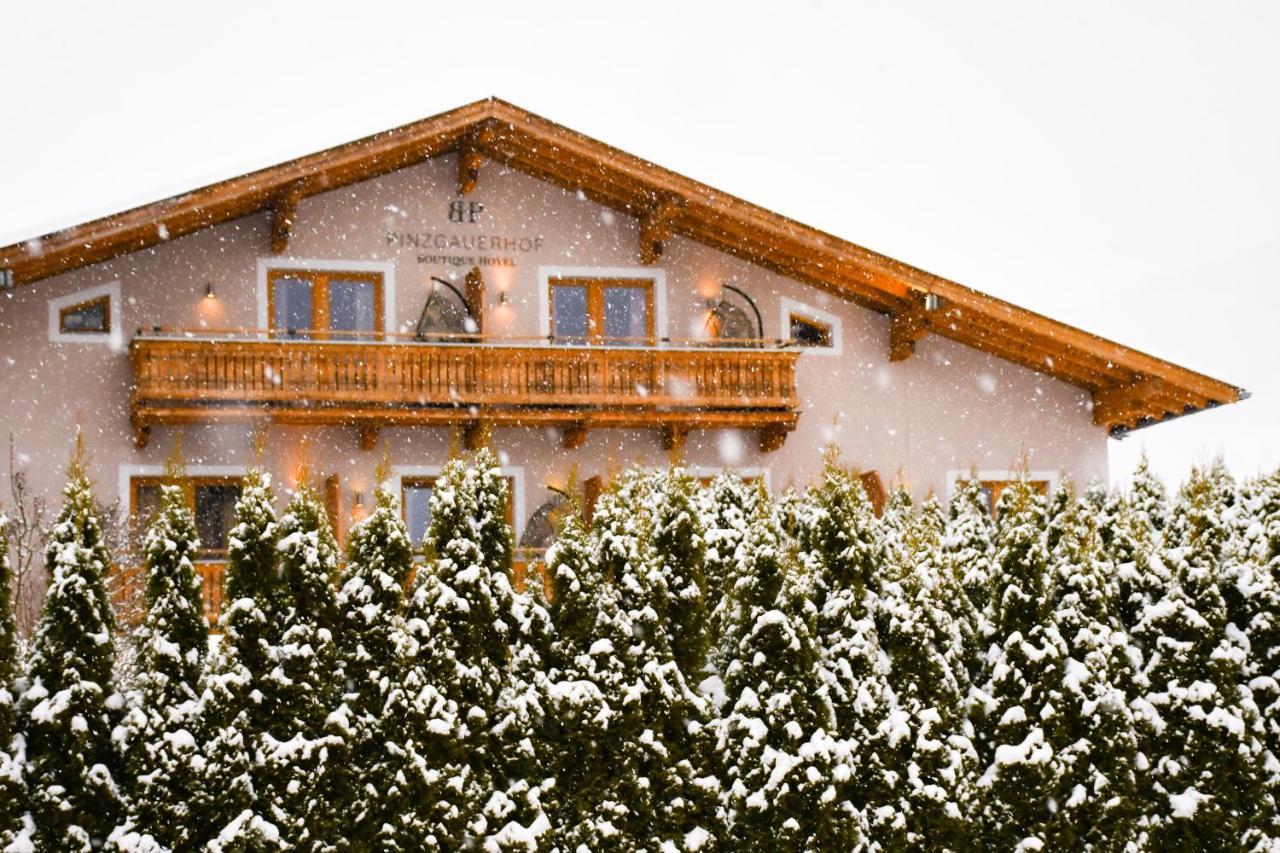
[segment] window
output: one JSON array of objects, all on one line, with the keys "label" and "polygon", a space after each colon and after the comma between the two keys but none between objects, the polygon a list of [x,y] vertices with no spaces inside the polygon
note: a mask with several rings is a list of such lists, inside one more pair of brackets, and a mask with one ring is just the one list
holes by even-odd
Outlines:
[{"label": "window", "polygon": [[130,498],[131,518],[140,526],[149,525],[161,508],[161,486],[176,485],[182,489],[188,506],[194,514],[198,536],[201,542],[200,556],[207,558],[224,556],[228,548],[230,530],[234,525],[234,509],[241,493],[240,477],[190,477],[174,480],[159,476],[136,476],[130,479]]},{"label": "window", "polygon": [[1032,470],[1023,475],[1014,470],[948,471],[948,494],[953,495],[961,483],[976,480],[980,485],[984,503],[993,516],[1002,493],[1025,477],[1028,482],[1037,493],[1046,497],[1057,487],[1058,474],[1048,470]]},{"label": "window", "polygon": [[817,356],[839,356],[842,352],[842,322],[838,315],[787,297],[781,297],[780,302],[780,316],[779,325],[781,334],[794,344]]},{"label": "window", "polygon": [[284,270],[272,269],[267,271],[268,315],[271,329],[280,337],[306,339],[331,337],[346,340],[373,339],[373,333],[381,331],[384,293],[382,274],[378,272],[352,271]]},{"label": "window", "polygon": [[60,296],[48,301],[48,337],[50,341],[60,343],[85,344],[101,343],[123,348],[121,309],[121,285],[117,280]]},{"label": "window", "polygon": [[830,326],[807,317],[802,316],[792,313],[789,318],[789,338],[802,347],[811,347],[830,348],[832,344],[832,331]]},{"label": "window", "polygon": [[607,343],[620,346],[639,346],[654,343],[654,290],[652,281],[640,279],[607,279],[559,278],[550,280],[551,334],[556,343],[581,345]]},{"label": "window", "polygon": [[[401,481],[401,498],[402,516],[415,551],[421,549],[431,522],[431,501],[437,476],[433,475],[423,476],[402,476]],[[508,524],[514,526],[514,503],[516,495],[516,484],[514,476],[506,476],[507,494],[506,520]]]},{"label": "window", "polygon": [[111,330],[110,313],[110,298],[107,294],[59,309],[59,331],[64,334],[109,334]]}]

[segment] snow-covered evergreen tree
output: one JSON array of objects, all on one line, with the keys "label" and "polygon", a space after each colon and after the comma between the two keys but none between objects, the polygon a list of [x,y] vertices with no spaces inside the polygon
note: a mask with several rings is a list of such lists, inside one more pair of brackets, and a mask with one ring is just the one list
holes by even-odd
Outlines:
[{"label": "snow-covered evergreen tree", "polygon": [[727,645],[735,650],[725,672],[726,714],[717,724],[725,771],[728,833],[727,847],[745,849],[802,850],[850,850],[859,839],[858,824],[844,808],[843,795],[854,771],[847,744],[832,737],[835,716],[822,682],[820,652],[816,639],[817,613],[813,603],[812,578],[804,573],[767,509],[759,509],[738,551],[738,571],[734,574],[732,614],[726,626]]},{"label": "snow-covered evergreen tree", "polygon": [[191,810],[202,783],[203,760],[193,733],[197,726],[195,715],[208,644],[208,626],[203,613],[202,583],[193,565],[199,548],[195,519],[179,486],[162,487],[162,508],[144,535],[147,611],[135,634],[138,672],[135,702],[128,715],[124,729],[127,734],[126,762],[133,785],[129,797],[132,830],[149,836],[170,849],[189,849],[203,840],[188,835],[195,823]]},{"label": "snow-covered evergreen tree", "polygon": [[340,850],[398,849],[395,820],[405,809],[406,792],[398,777],[402,772],[398,751],[390,751],[387,745],[400,737],[387,714],[389,696],[404,680],[402,649],[404,591],[413,570],[413,548],[393,493],[382,483],[376,490],[374,511],[349,530],[346,563],[337,600],[340,627],[338,631],[339,669],[343,679],[343,699],[331,722],[346,732],[331,748],[325,788],[331,801],[348,802],[349,808],[341,811],[342,830],[337,839]]},{"label": "snow-covered evergreen tree", "polygon": [[280,705],[277,646],[282,625],[281,585],[277,564],[277,524],[269,475],[255,469],[246,476],[234,511],[235,523],[229,535],[228,561],[224,579],[224,605],[219,621],[220,641],[208,667],[200,703],[200,739],[206,760],[204,788],[193,812],[196,832],[208,840],[210,851],[240,851],[282,849],[281,828],[273,822],[265,794],[264,738],[275,722]]},{"label": "snow-covered evergreen tree", "polygon": [[406,615],[410,635],[415,644],[415,678],[431,695],[411,697],[415,731],[422,730],[425,766],[421,782],[429,788],[441,785],[449,792],[451,807],[433,818],[432,836],[447,850],[471,838],[487,846],[519,848],[533,843],[549,826],[540,798],[548,783],[534,773],[543,764],[536,752],[536,731],[542,723],[539,646],[549,641],[546,615],[526,596],[516,596],[510,584],[514,539],[506,520],[507,488],[492,452],[481,450],[470,467],[461,459],[452,460],[437,481],[432,499],[432,522],[426,536],[430,564],[422,570]]},{"label": "snow-covered evergreen tree", "polygon": [[335,634],[338,623],[335,590],[338,555],[337,544],[324,508],[305,476],[277,524],[277,563],[280,582],[276,608],[280,615],[280,636],[272,650],[277,668],[271,673],[276,708],[261,741],[263,763],[259,797],[287,847],[311,850],[328,849],[330,829],[346,827],[323,797],[330,749],[341,756],[343,733],[326,730],[328,715],[337,705],[341,686],[336,676],[338,656]]},{"label": "snow-covered evergreen tree", "polygon": [[546,749],[554,764],[556,781],[549,805],[553,830],[551,842],[566,850],[641,849],[623,834],[631,819],[631,801],[636,795],[634,757],[628,746],[638,737],[645,718],[638,696],[628,690],[628,665],[623,659],[632,641],[632,631],[620,610],[612,587],[593,566],[587,532],[575,512],[563,516],[555,543],[547,553],[547,566],[554,590],[549,610],[556,632],[548,657],[548,676],[551,683]]},{"label": "snow-covered evergreen tree", "polygon": [[1116,594],[1111,563],[1107,562],[1098,523],[1099,503],[1085,498],[1070,502],[1057,518],[1059,535],[1051,556],[1054,624],[1066,647],[1059,703],[1046,723],[1052,743],[1063,745],[1056,757],[1059,767],[1057,805],[1049,835],[1052,849],[1119,850],[1133,837],[1136,809],[1136,729],[1125,691],[1136,676],[1127,633],[1121,627],[1115,603]]},{"label": "snow-covered evergreen tree", "polygon": [[[905,727],[909,735],[897,739],[890,765],[898,776],[897,807],[904,820],[890,836],[876,839],[887,849],[955,851],[969,848],[973,779],[977,758],[965,706],[969,685],[964,656],[966,608],[971,608],[957,577],[942,555],[940,518],[923,513],[903,529],[880,604],[884,626],[880,639],[891,661],[890,682],[898,701],[896,724]],[[932,506],[941,516],[941,507],[933,500]]]},{"label": "snow-covered evergreen tree", "polygon": [[8,543],[8,519],[0,513],[0,850],[7,849],[21,832],[26,793],[22,769],[22,756],[16,738],[16,712],[13,687],[18,674],[19,657],[17,628],[14,610],[14,578]]},{"label": "snow-covered evergreen tree", "polygon": [[890,753],[906,732],[891,724],[894,701],[888,682],[889,662],[879,642],[876,620],[880,614],[877,596],[887,565],[887,554],[874,512],[858,478],[840,466],[833,453],[828,453],[820,484],[804,496],[798,534],[801,560],[814,579],[822,677],[833,706],[838,732],[858,745],[856,763],[845,799],[866,816],[873,835],[901,827],[902,819],[895,806],[897,781],[890,765]]},{"label": "snow-covered evergreen tree", "polygon": [[701,722],[709,719],[708,703],[688,681],[678,661],[663,614],[672,612],[674,593],[654,549],[653,475],[633,471],[624,473],[597,504],[592,541],[592,562],[605,578],[613,580],[621,613],[633,632],[625,657],[627,686],[644,708],[644,728],[627,748],[634,753],[634,766],[618,784],[633,791],[615,797],[630,806],[627,831],[639,847],[652,850],[668,844],[683,847],[689,839],[704,839],[715,830],[707,825],[719,784],[704,772],[709,764],[709,733]]},{"label": "snow-covered evergreen tree", "polygon": [[761,496],[760,490],[745,483],[736,473],[727,472],[719,475],[702,492],[702,514],[704,518],[706,548],[704,566],[706,581],[706,599],[710,615],[709,629],[711,640],[709,652],[715,669],[720,666],[718,659],[723,620],[727,611],[730,579],[736,568],[736,549],[743,539]]},{"label": "snow-covered evergreen tree", "polygon": [[1130,497],[1115,505],[1112,521],[1113,535],[1107,555],[1114,568],[1117,591],[1117,614],[1123,627],[1129,631],[1133,630],[1148,607],[1164,597],[1171,585],[1171,578],[1158,553],[1160,534],[1153,526],[1148,514],[1139,510]]},{"label": "snow-covered evergreen tree", "polygon": [[651,515],[652,552],[669,591],[665,601],[666,612],[658,614],[665,626],[670,647],[687,680],[694,684],[701,679],[710,641],[705,572],[705,531],[702,514],[699,510],[698,483],[681,467],[651,477],[650,503],[642,509]]},{"label": "snow-covered evergreen tree", "polygon": [[1150,766],[1140,782],[1144,797],[1142,822],[1151,849],[1235,849],[1253,823],[1266,821],[1270,808],[1264,773],[1263,727],[1251,694],[1243,682],[1245,660],[1238,638],[1231,635],[1222,587],[1222,562],[1229,539],[1221,493],[1209,473],[1196,469],[1179,495],[1166,524],[1164,558],[1176,581],[1165,597],[1149,606],[1134,631],[1145,652],[1144,680],[1149,693],[1137,706],[1141,750]]},{"label": "snow-covered evergreen tree", "polygon": [[[1264,723],[1265,767],[1267,788],[1273,807],[1280,802],[1280,471],[1258,481],[1250,511],[1253,522],[1248,539],[1248,557],[1256,568],[1249,586],[1245,591],[1250,613],[1245,629],[1250,654],[1246,666],[1246,678]],[[1267,831],[1274,837],[1280,837],[1280,827],[1273,816]]]},{"label": "snow-covered evergreen tree", "polygon": [[26,684],[19,703],[19,716],[26,747],[26,774],[38,848],[63,851],[87,851],[103,844],[122,816],[122,762],[111,736],[121,717],[123,700],[116,691],[113,674],[115,622],[103,580],[111,564],[87,472],[82,440],[78,438],[63,494],[64,504],[50,532],[44,558],[50,579],[42,613],[34,634]]},{"label": "snow-covered evergreen tree", "polygon": [[1130,500],[1134,509],[1151,527],[1157,534],[1164,530],[1169,510],[1167,492],[1163,483],[1151,470],[1144,450],[1133,475],[1130,490]]},{"label": "snow-covered evergreen tree", "polygon": [[981,613],[988,607],[991,597],[994,526],[984,490],[976,478],[958,481],[950,505],[950,521],[944,547],[962,573],[964,587],[976,609]]},{"label": "snow-covered evergreen tree", "polygon": [[979,780],[981,838],[990,849],[1043,849],[1058,800],[1061,744],[1053,741],[1061,708],[1060,691],[1066,647],[1053,621],[1050,607],[1045,544],[1046,502],[1024,479],[1006,488],[1000,498],[992,589],[991,642],[985,662],[986,679],[976,708],[980,758],[985,768]]},{"label": "snow-covered evergreen tree", "polygon": [[897,563],[898,552],[903,548],[910,527],[914,524],[915,508],[910,494],[904,486],[898,486],[890,495],[885,504],[881,519],[880,529],[890,559]]}]

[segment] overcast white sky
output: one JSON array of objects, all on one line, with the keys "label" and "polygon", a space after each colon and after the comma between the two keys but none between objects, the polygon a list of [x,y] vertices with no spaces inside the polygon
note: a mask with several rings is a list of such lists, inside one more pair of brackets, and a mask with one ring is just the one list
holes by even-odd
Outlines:
[{"label": "overcast white sky", "polygon": [[0,66],[8,97],[0,135],[0,245],[152,200],[439,112],[492,94],[707,183],[918,266],[1250,389],[1253,400],[1146,430],[1111,446],[1112,478],[1126,477],[1143,446],[1169,482],[1182,479],[1190,463],[1221,453],[1239,475],[1280,466],[1280,380],[1277,376],[1280,227],[1280,2],[932,2],[610,3],[173,2],[43,3],[7,6]]}]

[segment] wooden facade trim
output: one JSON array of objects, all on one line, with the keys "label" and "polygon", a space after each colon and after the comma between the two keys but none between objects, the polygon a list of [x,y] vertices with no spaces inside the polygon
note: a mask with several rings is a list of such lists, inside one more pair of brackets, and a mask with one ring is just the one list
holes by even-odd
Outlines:
[{"label": "wooden facade trim", "polygon": [[[1040,315],[807,226],[626,153],[493,97],[414,123],[178,196],[0,249],[0,267],[16,286],[150,247],[197,230],[265,210],[272,212],[272,246],[286,246],[298,202],[307,196],[360,182],[448,152],[458,152],[460,192],[473,188],[481,162],[493,160],[588,197],[641,220],[641,260],[657,261],[664,241],[677,234],[897,318],[925,293],[936,294],[952,311],[946,323],[931,317],[928,330],[1101,395],[1102,425],[1114,431],[1243,399],[1242,389]],[[919,324],[899,320],[891,337],[891,356],[906,357],[922,332]],[[1110,401],[1113,391],[1128,402],[1118,410]]]},{"label": "wooden facade trim", "polygon": [[136,337],[131,346],[134,383],[131,414],[137,442],[145,445],[152,425],[234,421],[350,425],[359,429],[361,448],[372,450],[381,427],[415,425],[460,426],[465,446],[475,449],[492,426],[551,426],[566,429],[565,444],[582,443],[589,428],[657,429],[681,437],[691,429],[740,428],[762,430],[762,445],[776,449],[797,423],[799,403],[795,380],[796,350],[630,347],[497,346],[482,344],[405,344],[357,341],[233,340],[218,338],[153,338]]}]

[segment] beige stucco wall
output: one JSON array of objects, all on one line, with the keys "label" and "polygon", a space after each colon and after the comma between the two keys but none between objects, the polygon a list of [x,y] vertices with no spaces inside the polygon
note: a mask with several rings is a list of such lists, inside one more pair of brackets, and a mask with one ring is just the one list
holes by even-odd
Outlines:
[{"label": "beige stucco wall", "polygon": [[[1106,435],[1090,423],[1086,392],[938,337],[922,340],[914,357],[895,365],[887,361],[887,318],[679,237],[669,242],[657,268],[665,279],[665,326],[657,334],[682,339],[700,334],[704,293],[727,281],[752,294],[763,314],[766,337],[782,336],[781,301],[789,298],[836,315],[842,324],[843,352],[838,356],[807,353],[800,358],[798,381],[804,405],[797,429],[778,452],[761,454],[752,435],[697,431],[689,437],[684,460],[691,466],[765,469],[774,488],[808,482],[820,469],[823,446],[836,441],[848,462],[880,471],[887,484],[902,479],[918,495],[946,492],[948,470],[1009,470],[1025,455],[1032,470],[1063,472],[1080,482],[1106,475]],[[51,495],[58,489],[76,425],[85,428],[99,490],[108,498],[118,493],[129,466],[162,465],[178,429],[157,427],[148,448],[134,450],[128,417],[130,376],[126,349],[105,344],[50,342],[48,301],[109,281],[120,281],[123,344],[138,326],[255,327],[259,325],[259,259],[268,258],[268,219],[264,213],[210,229],[142,252],[0,294],[0,434],[13,433],[17,453],[37,489]],[[388,231],[524,239],[527,251],[480,253],[514,259],[515,266],[483,266],[492,313],[500,288],[509,290],[512,306],[490,331],[504,335],[537,336],[545,309],[540,276],[550,267],[638,268],[636,220],[496,164],[483,168],[478,190],[466,199],[485,205],[476,225],[447,222],[457,169],[451,155],[365,183],[307,199],[300,205],[288,258],[384,262],[394,274],[394,317],[398,330],[411,330],[424,301],[429,275],[462,279],[476,253],[416,248],[388,239]],[[509,466],[521,469],[524,495],[520,523],[547,497],[546,482],[561,482],[574,464],[583,478],[631,464],[663,465],[668,460],[654,431],[594,431],[577,451],[563,451],[555,430],[497,429],[493,442]],[[449,433],[441,428],[389,429],[375,452],[360,451],[354,428],[275,428],[266,462],[286,484],[304,442],[316,474],[338,473],[346,491],[369,488],[384,447],[396,466],[439,466],[448,455]],[[249,427],[226,425],[183,428],[183,455],[191,466],[245,466],[253,457]],[[419,256],[468,255],[462,264],[420,263]],[[219,299],[202,299],[211,281]]]}]

